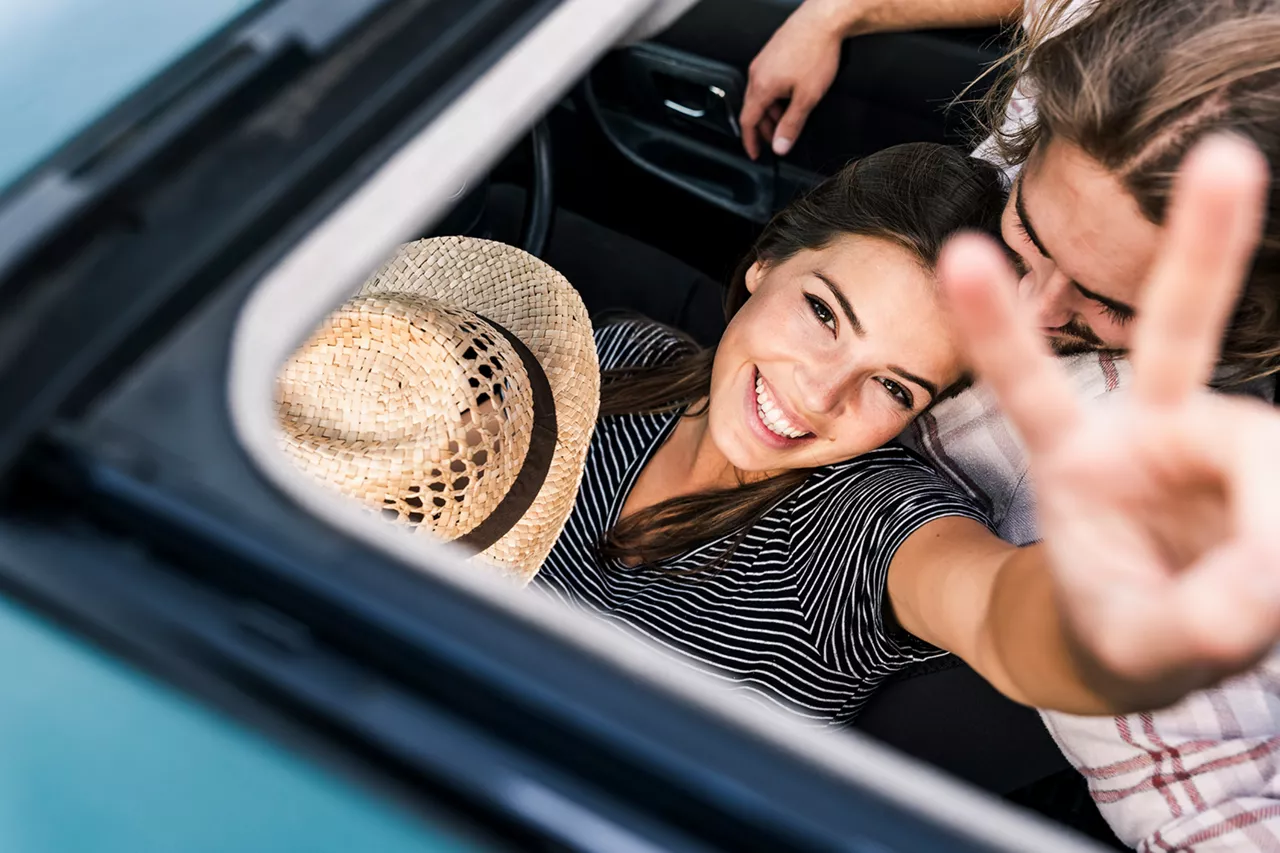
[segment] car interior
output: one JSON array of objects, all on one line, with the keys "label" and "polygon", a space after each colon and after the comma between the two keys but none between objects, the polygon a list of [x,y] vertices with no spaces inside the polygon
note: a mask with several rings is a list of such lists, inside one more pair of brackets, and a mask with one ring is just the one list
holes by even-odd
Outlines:
[{"label": "car interior", "polygon": [[[511,46],[566,5],[538,0],[365,0],[310,10],[287,0],[243,12],[0,194],[0,290],[11,307],[0,319],[0,402],[11,414],[0,428],[0,590],[153,674],[324,761],[382,785],[411,807],[426,800],[466,816],[494,845],[550,849],[624,849],[584,839],[563,811],[514,796],[495,766],[519,773],[649,844],[626,849],[1002,849],[986,830],[919,813],[877,790],[875,770],[851,780],[624,672],[545,624],[515,617],[481,592],[415,571],[288,498],[242,446],[227,399],[234,331],[258,282],[477,80]],[[722,331],[721,289],[762,224],[791,199],[850,160],[892,144],[921,140],[973,146],[975,81],[1001,56],[1005,35],[996,30],[917,32],[859,38],[847,45],[837,79],[788,158],[747,159],[737,124],[749,63],[799,0],[702,0],[653,37],[604,49],[479,172],[455,183],[447,203],[421,221],[418,236],[465,234],[514,244],[547,261],[577,287],[594,318],[629,310],[681,328],[706,345]],[[1034,712],[1002,697],[960,662],[943,657],[898,677],[870,702],[855,727],[870,739],[961,778],[990,797],[1105,845],[1119,846]],[[1007,840],[1004,849],[1046,849],[1056,831],[1029,817],[1017,830],[1047,832],[1038,844]]]},{"label": "car interior", "polygon": [[[973,103],[986,90],[966,88],[1000,57],[1005,41],[995,28],[866,37],[850,46],[833,88],[819,105],[789,158],[753,163],[743,152],[736,123],[749,63],[795,4],[703,1],[653,40],[611,52],[431,234],[466,233],[519,245],[547,260],[577,286],[594,317],[631,310],[682,329],[707,346],[724,330],[721,290],[762,223],[807,187],[859,156],[902,142],[925,140],[959,145],[974,144]],[[962,775],[975,784],[1107,838],[1109,834],[1078,775],[1071,770],[1034,713],[1004,698],[957,659],[921,664],[876,694],[855,726],[903,751]],[[967,751],[990,757],[990,764],[976,766],[960,757]],[[554,211],[547,226],[537,222],[542,209]]]}]

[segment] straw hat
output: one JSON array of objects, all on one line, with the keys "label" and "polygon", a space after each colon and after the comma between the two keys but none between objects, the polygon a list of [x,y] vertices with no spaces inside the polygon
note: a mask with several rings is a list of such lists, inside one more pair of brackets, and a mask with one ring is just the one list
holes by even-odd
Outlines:
[{"label": "straw hat", "polygon": [[407,243],[291,357],[276,380],[282,448],[307,472],[366,504],[390,522],[461,544],[525,582],[536,573],[558,536],[574,503],[599,405],[599,370],[589,317],[579,296],[559,273],[530,254],[504,244],[462,237],[445,237]]}]

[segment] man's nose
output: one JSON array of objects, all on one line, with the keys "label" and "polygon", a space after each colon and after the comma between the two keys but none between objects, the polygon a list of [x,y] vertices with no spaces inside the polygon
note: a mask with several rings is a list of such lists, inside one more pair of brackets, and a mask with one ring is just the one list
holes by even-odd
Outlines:
[{"label": "man's nose", "polygon": [[1042,328],[1058,328],[1070,322],[1074,316],[1073,298],[1074,292],[1069,278],[1051,263],[1048,268],[1032,269],[1019,281],[1019,296],[1021,301],[1030,308],[1037,323]]}]

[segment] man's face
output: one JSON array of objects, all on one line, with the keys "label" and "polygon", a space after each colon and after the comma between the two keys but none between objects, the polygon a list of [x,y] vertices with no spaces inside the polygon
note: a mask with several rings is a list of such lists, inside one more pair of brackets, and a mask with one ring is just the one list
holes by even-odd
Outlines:
[{"label": "man's face", "polygon": [[1035,150],[1015,184],[1002,220],[1002,234],[1008,246],[1020,256],[1025,272],[1020,283],[1020,296],[1032,308],[1042,328],[1060,354],[1098,348],[1127,349],[1137,301],[1157,252],[1160,228],[1141,214],[1136,201],[1114,176],[1072,144],[1055,140]]}]

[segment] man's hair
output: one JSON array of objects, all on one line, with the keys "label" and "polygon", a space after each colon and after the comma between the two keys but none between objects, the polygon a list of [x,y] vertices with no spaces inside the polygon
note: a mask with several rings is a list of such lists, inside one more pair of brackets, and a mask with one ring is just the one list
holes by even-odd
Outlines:
[{"label": "man's hair", "polygon": [[[1210,132],[1234,132],[1250,139],[1264,152],[1273,174],[1280,174],[1280,0],[1101,0],[1084,9],[1072,8],[1069,0],[1051,0],[1025,31],[1001,78],[987,96],[987,117],[998,151],[1013,165],[1025,164],[1035,149],[1056,138],[1071,143],[1116,176],[1136,200],[1142,213],[1154,223],[1163,224],[1176,172],[1189,147]],[[1223,344],[1222,361],[1228,381],[1240,382],[1280,372],[1280,195],[1274,183],[1269,196],[1266,232]],[[1035,99],[1035,119],[1005,128],[1002,121],[1020,75],[1022,92]]]}]

